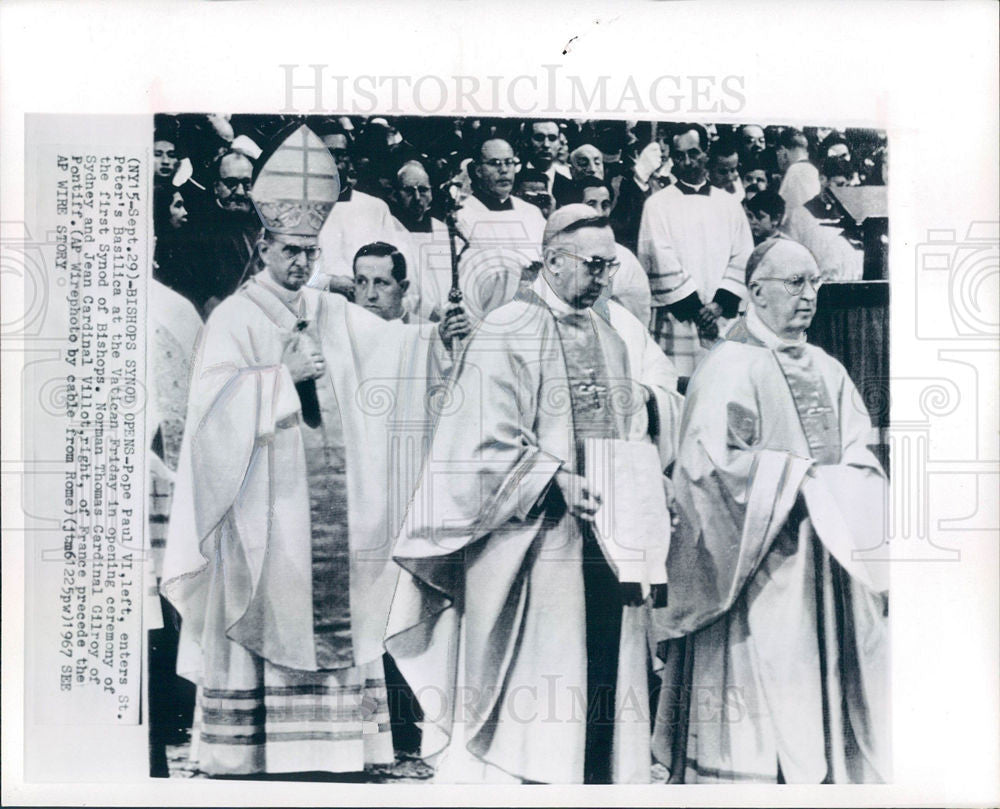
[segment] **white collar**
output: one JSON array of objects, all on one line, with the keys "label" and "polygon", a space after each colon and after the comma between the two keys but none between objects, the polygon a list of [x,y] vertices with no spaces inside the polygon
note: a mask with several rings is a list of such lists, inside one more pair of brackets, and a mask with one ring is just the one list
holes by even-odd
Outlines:
[{"label": "white collar", "polygon": [[697,184],[694,184],[678,179],[677,182],[682,183],[689,188],[693,189],[695,191],[700,191],[705,185],[708,182],[707,177]]},{"label": "white collar", "polygon": [[806,343],[806,336],[804,332],[797,340],[786,340],[772,330],[758,315],[755,307],[751,304],[746,311],[745,317],[747,330],[768,348],[774,350],[786,347],[802,345]]},{"label": "white collar", "polygon": [[299,317],[303,308],[302,294],[301,289],[297,290],[290,290],[283,287],[272,278],[268,270],[265,268],[255,276],[256,281],[277,297]]},{"label": "white collar", "polygon": [[581,313],[589,310],[583,310],[577,309],[566,302],[554,291],[544,277],[543,271],[540,271],[531,288],[553,312],[558,317],[572,313]]}]

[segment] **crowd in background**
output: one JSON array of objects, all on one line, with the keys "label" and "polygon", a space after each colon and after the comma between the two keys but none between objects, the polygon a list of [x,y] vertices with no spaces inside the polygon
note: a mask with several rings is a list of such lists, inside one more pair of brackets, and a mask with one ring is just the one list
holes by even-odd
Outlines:
[{"label": "crowd in background", "polygon": [[[808,279],[813,293],[822,282],[861,280],[865,246],[859,222],[851,220],[835,188],[887,184],[886,136],[876,130],[630,121],[487,118],[368,118],[328,116],[304,120],[335,159],[340,193],[314,244],[297,248],[296,257],[313,273],[308,285],[344,295],[385,320],[440,321],[451,304],[453,248],[459,253],[458,282],[472,324],[534,283],[541,269],[546,223],[558,208],[583,202],[614,232],[616,259],[599,258],[610,277],[606,292],[648,328],[678,374],[677,390],[683,394],[693,371],[745,307],[755,246],[769,240],[797,241],[812,253],[822,277]],[[153,147],[155,245],[153,303],[156,349],[159,418],[152,449],[164,467],[153,483],[153,552],[162,553],[187,399],[186,383],[202,320],[261,269],[262,226],[252,192],[262,166],[303,119],[299,117],[185,114],[156,116]],[[190,725],[191,688],[172,676],[177,638],[167,630],[153,641],[154,668],[165,684],[152,699],[154,723],[177,732]],[[396,748],[414,750],[414,703],[389,658],[385,658]],[[791,275],[785,289],[797,301],[806,279]],[[166,765],[154,757],[154,771],[165,775]],[[589,265],[599,259],[576,256]]]},{"label": "crowd in background", "polygon": [[[618,244],[630,254],[642,254],[640,227],[647,200],[658,191],[678,183],[689,157],[676,152],[674,136],[695,128],[699,133],[694,159],[711,185],[727,192],[742,205],[755,243],[781,231],[811,248],[828,280],[858,280],[861,276],[860,238],[842,225],[842,213],[829,189],[836,186],[885,184],[887,172],[885,136],[875,130],[806,127],[801,130],[773,125],[699,125],[642,121],[403,117],[312,117],[306,121],[334,154],[341,177],[341,203],[335,209],[336,244],[320,238],[324,253],[320,263],[333,288],[351,295],[352,259],[359,248],[376,241],[395,245],[408,259],[410,277],[421,272],[420,261],[401,244],[431,233],[444,247],[443,270],[447,270],[447,238],[443,223],[449,210],[477,194],[507,204],[507,194],[529,204],[546,217],[559,206],[583,200],[610,218]],[[154,277],[190,300],[203,317],[256,270],[252,254],[261,228],[250,198],[256,170],[285,134],[302,119],[282,116],[181,114],[156,116],[154,142],[156,259]],[[447,285],[409,277],[408,308],[436,320],[442,300],[418,302],[418,288],[426,297],[446,297]],[[482,155],[483,144],[505,142],[498,179],[473,168],[498,159]],[[481,306],[489,308],[510,295],[506,287]],[[519,239],[531,242],[535,231],[530,222]],[[662,304],[654,287],[651,305]]]}]

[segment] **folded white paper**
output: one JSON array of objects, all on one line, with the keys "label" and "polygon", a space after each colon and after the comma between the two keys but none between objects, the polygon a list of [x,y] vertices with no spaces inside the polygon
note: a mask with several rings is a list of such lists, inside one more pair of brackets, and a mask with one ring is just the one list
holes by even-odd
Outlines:
[{"label": "folded white paper", "polygon": [[606,559],[620,582],[641,582],[644,597],[649,594],[650,585],[666,583],[666,563],[671,529],[658,450],[653,443],[612,439],[589,438],[585,440],[585,475],[589,489],[601,494],[601,505],[595,516],[595,533]]}]

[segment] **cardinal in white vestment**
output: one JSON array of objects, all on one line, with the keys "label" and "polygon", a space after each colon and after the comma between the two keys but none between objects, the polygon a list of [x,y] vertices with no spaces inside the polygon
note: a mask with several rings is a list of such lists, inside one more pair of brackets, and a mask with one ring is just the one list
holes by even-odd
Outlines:
[{"label": "cardinal in white vestment", "polygon": [[670,605],[657,620],[657,635],[668,643],[654,742],[655,755],[671,770],[671,782],[870,783],[889,781],[887,568],[876,551],[883,541],[887,480],[869,445],[873,442],[871,422],[857,390],[841,364],[804,338],[815,311],[821,274],[807,248],[781,236],[758,245],[747,265],[750,308],[698,367],[688,387],[674,477],[679,522],[669,551]]},{"label": "cardinal in white vestment", "polygon": [[[647,682],[648,647],[645,630],[649,612],[665,595],[665,556],[669,535],[662,471],[672,460],[680,402],[674,369],[638,320],[614,301],[598,301],[618,260],[609,221],[585,205],[570,205],[553,212],[545,229],[543,270],[530,288],[486,316],[468,342],[433,438],[430,453],[393,556],[405,569],[394,599],[385,644],[424,707],[424,752],[442,782],[506,782],[597,783],[649,781],[651,764]],[[647,536],[650,561],[661,548],[659,586],[653,562],[648,586],[615,573],[596,534],[595,518],[613,494],[594,483],[584,447],[592,441],[614,440],[649,451],[643,480],[664,517]]]},{"label": "cardinal in white vestment", "polygon": [[312,771],[343,772],[394,761],[382,667],[382,636],[397,572],[390,560],[391,541],[400,522],[388,516],[387,501],[405,499],[410,492],[395,492],[387,434],[392,419],[423,418],[424,388],[448,360],[436,328],[389,323],[335,295],[304,287],[318,256],[317,235],[338,194],[338,173],[330,153],[306,126],[291,134],[261,169],[252,198],[267,231],[258,248],[264,269],[214,310],[204,327],[194,364],[187,421],[167,544],[162,591],[183,617],[177,672],[199,685],[191,753],[199,769],[213,776]]}]

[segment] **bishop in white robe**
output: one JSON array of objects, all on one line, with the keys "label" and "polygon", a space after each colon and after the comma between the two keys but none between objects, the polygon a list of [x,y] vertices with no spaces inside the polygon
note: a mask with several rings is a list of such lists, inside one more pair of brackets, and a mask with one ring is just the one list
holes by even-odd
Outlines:
[{"label": "bishop in white robe", "polygon": [[[393,555],[405,569],[394,599],[387,632],[387,647],[424,707],[424,754],[435,766],[440,782],[642,783],[650,778],[646,623],[650,602],[623,605],[621,585],[600,550],[592,522],[602,493],[582,483],[586,439],[615,439],[647,445],[655,455],[650,479],[663,499],[661,472],[672,460],[679,401],[674,369],[638,320],[615,302],[598,302],[615,249],[611,228],[586,205],[568,205],[549,219],[543,274],[515,300],[490,312],[470,339],[437,426],[422,476]],[[664,549],[669,539],[669,521],[664,520],[653,542]]]},{"label": "bishop in white robe", "polygon": [[772,239],[757,247],[748,266],[749,310],[698,368],[688,387],[674,477],[679,523],[669,551],[670,605],[657,619],[657,637],[669,640],[654,739],[654,754],[671,770],[671,782],[871,783],[889,781],[887,568],[874,551],[883,541],[887,478],[869,447],[873,440],[871,423],[857,390],[841,364],[804,340],[814,312],[820,271],[806,248],[787,239]]}]

